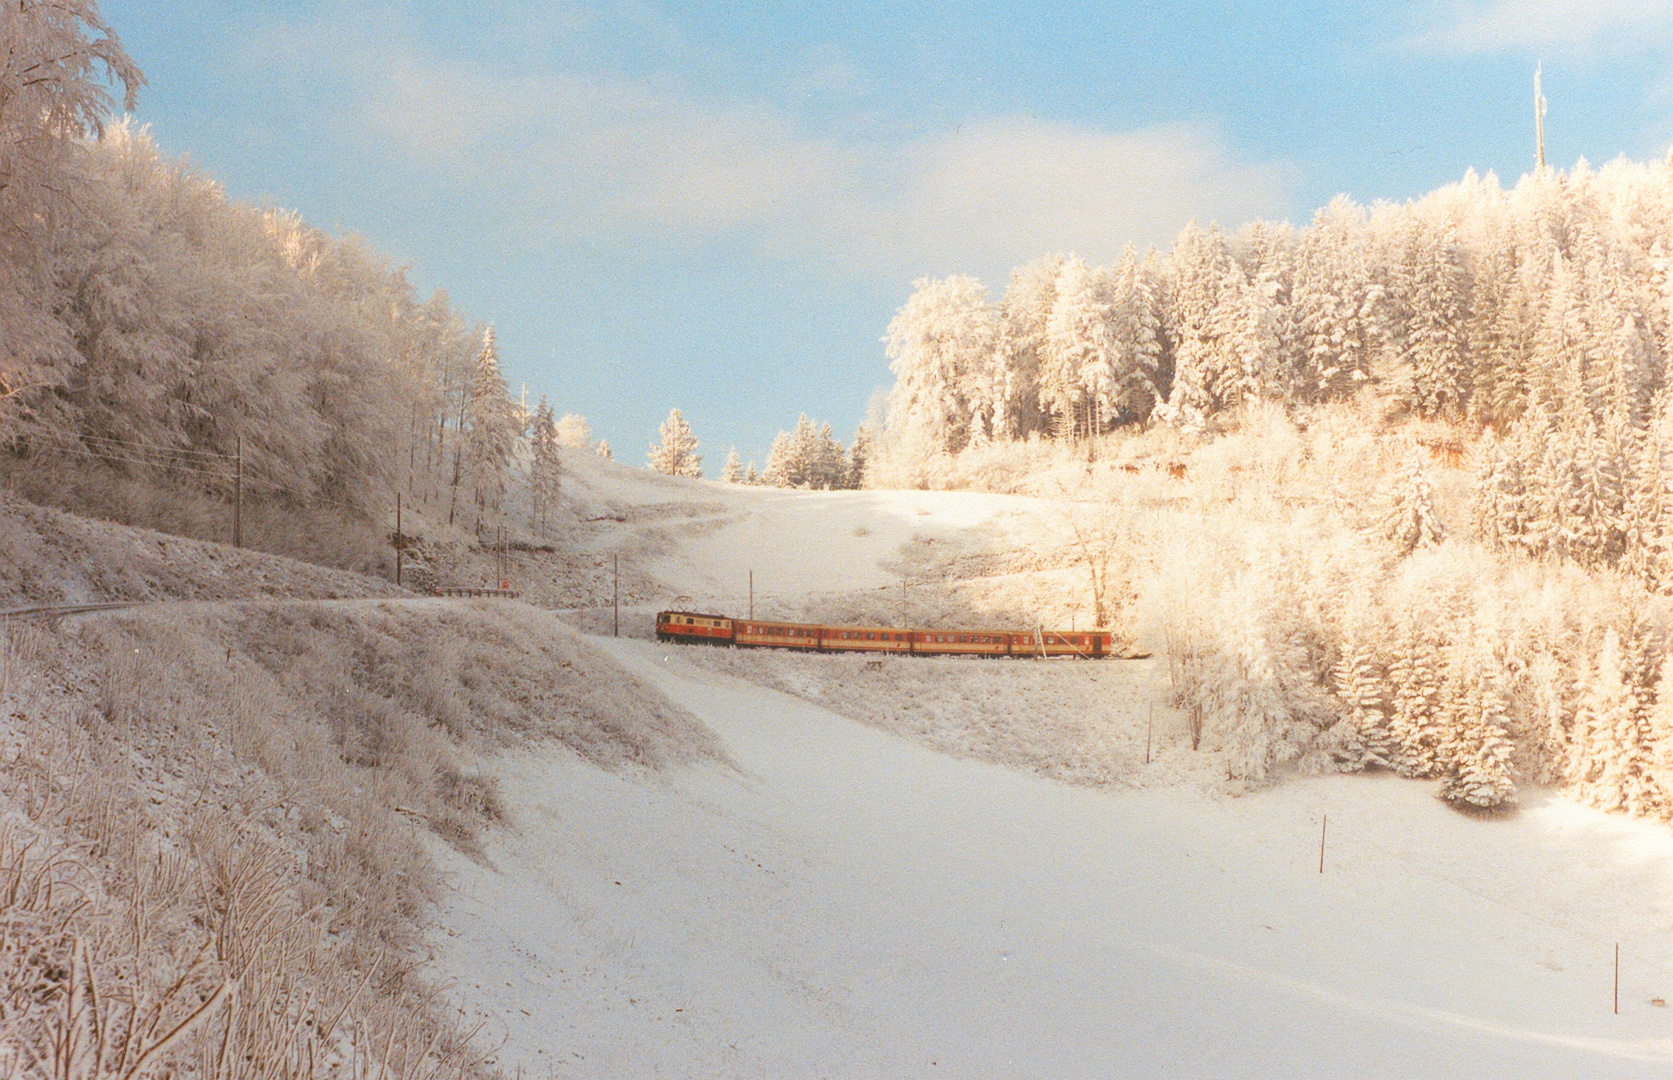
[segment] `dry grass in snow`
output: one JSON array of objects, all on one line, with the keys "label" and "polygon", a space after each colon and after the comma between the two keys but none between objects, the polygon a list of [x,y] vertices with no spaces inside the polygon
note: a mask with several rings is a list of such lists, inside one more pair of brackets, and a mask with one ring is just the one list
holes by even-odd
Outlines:
[{"label": "dry grass in snow", "polygon": [[438,882],[426,834],[470,855],[502,811],[496,781],[478,766],[482,753],[513,745],[562,743],[588,761],[617,770],[721,756],[708,730],[543,613],[520,606],[431,601],[161,606],[46,625],[12,624],[0,636],[0,991],[0,1074],[18,1077],[128,1077],[172,1075],[247,1077],[379,1076],[387,1080],[434,1080],[478,1074],[485,1066],[423,975],[420,931]]},{"label": "dry grass in snow", "polygon": [[0,603],[181,599],[235,599],[291,597],[324,598],[407,595],[390,581],[227,545],[92,520],[9,497],[0,498]]}]

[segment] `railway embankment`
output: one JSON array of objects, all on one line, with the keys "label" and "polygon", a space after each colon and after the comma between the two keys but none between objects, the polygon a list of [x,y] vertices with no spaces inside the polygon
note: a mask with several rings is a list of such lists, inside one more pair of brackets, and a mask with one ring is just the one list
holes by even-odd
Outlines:
[{"label": "railway embankment", "polygon": [[[545,611],[516,601],[418,598],[378,578],[87,519],[10,500],[0,504],[0,604],[138,602],[62,619],[0,621],[0,917],[15,930],[0,947],[0,986],[40,989],[7,1001],[6,1052],[36,1063],[57,1061],[53,1032],[80,1023],[141,1053],[178,1024],[210,1025],[223,1052],[252,1060],[385,1060],[394,1075],[486,1076],[491,1069],[430,985],[422,933],[442,886],[437,851],[483,859],[482,835],[507,815],[488,756],[516,746],[541,746],[611,772],[648,774],[675,762],[724,759],[718,740],[686,710],[621,671],[610,655]],[[72,969],[98,982],[99,1002],[72,1001],[51,989]]]}]

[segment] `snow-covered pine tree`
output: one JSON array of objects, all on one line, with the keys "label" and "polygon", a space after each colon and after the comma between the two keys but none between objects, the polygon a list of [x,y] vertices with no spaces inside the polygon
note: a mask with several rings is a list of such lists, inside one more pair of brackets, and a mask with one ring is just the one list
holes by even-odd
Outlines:
[{"label": "snow-covered pine tree", "polygon": [[1115,374],[1115,388],[1111,403],[1115,421],[1121,423],[1141,421],[1149,417],[1158,402],[1164,399],[1164,346],[1161,306],[1150,270],[1129,247],[1115,270],[1115,305],[1118,321],[1116,332],[1121,360]]},{"label": "snow-covered pine tree", "polygon": [[1432,489],[1425,470],[1421,453],[1414,447],[1395,479],[1383,518],[1383,531],[1402,554],[1409,554],[1418,548],[1439,544],[1445,532],[1434,510]]},{"label": "snow-covered pine tree", "polygon": [[1326,400],[1348,396],[1371,377],[1376,344],[1387,331],[1383,324],[1384,292],[1366,259],[1366,214],[1343,195],[1336,197],[1302,232],[1298,245],[1292,300],[1300,338],[1307,400]]},{"label": "snow-covered pine tree", "polygon": [[1217,389],[1216,408],[1229,408],[1266,398],[1278,399],[1283,393],[1283,381],[1276,367],[1280,359],[1278,327],[1277,283],[1268,277],[1246,278],[1242,270],[1235,267],[1231,270],[1222,295],[1229,313],[1222,345],[1225,361]]},{"label": "snow-covered pine tree", "polygon": [[1238,231],[1238,258],[1251,285],[1266,302],[1265,331],[1271,334],[1270,344],[1276,350],[1259,365],[1265,380],[1257,396],[1288,402],[1296,399],[1303,382],[1302,371],[1304,367],[1293,300],[1297,234],[1290,225],[1255,222]]},{"label": "snow-covered pine tree", "polygon": [[1299,748],[1291,737],[1294,719],[1283,685],[1284,643],[1275,637],[1251,593],[1245,589],[1231,605],[1228,624],[1220,629],[1224,639],[1204,670],[1200,688],[1207,729],[1226,754],[1228,773],[1246,779],[1262,779],[1274,765],[1295,755]]},{"label": "snow-covered pine tree", "polygon": [[762,483],[762,479],[753,460],[748,463],[745,473],[743,483],[748,486],[757,486]]},{"label": "snow-covered pine tree", "polygon": [[1004,412],[994,417],[994,435],[1000,438],[1020,439],[1033,432],[1047,430],[1048,422],[1040,396],[1039,379],[1047,325],[1056,297],[1057,282],[1066,258],[1058,253],[1033,260],[1013,271],[999,306],[996,354],[1002,374],[1000,394],[1006,405]]},{"label": "snow-covered pine tree", "polygon": [[1475,537],[1492,549],[1526,551],[1529,543],[1529,503],[1522,456],[1495,440],[1484,443],[1479,455],[1480,464],[1473,488],[1472,507],[1472,524]]},{"label": "snow-covered pine tree", "polygon": [[499,511],[502,504],[515,440],[521,431],[499,369],[494,329],[490,326],[483,331],[482,345],[473,366],[465,415],[466,420],[463,442],[464,472],[472,484],[476,509],[476,530],[480,533],[485,526],[486,515]]},{"label": "snow-covered pine tree", "polygon": [[1414,217],[1405,236],[1404,256],[1397,272],[1404,296],[1407,319],[1402,360],[1407,368],[1415,396],[1414,409],[1423,416],[1457,418],[1464,414],[1469,392],[1469,378],[1464,354],[1468,281],[1454,231],[1448,223],[1435,227]]},{"label": "snow-covered pine tree", "polygon": [[607,439],[601,439],[595,447],[595,454],[599,457],[608,460],[613,460],[613,451]]},{"label": "snow-covered pine tree", "polygon": [[1226,359],[1223,344],[1230,311],[1235,311],[1235,300],[1228,306],[1223,295],[1240,272],[1217,228],[1204,232],[1191,222],[1178,237],[1169,256],[1171,274],[1167,308],[1167,335],[1173,346],[1172,386],[1164,413],[1182,423],[1198,424],[1219,406]]},{"label": "snow-covered pine tree", "polygon": [[1662,659],[1654,686],[1654,703],[1647,715],[1648,739],[1649,744],[1645,774],[1652,795],[1653,813],[1664,819],[1673,817],[1673,656],[1667,656]]},{"label": "snow-covered pine tree", "polygon": [[660,444],[651,445],[647,454],[648,466],[651,470],[673,476],[702,478],[701,456],[695,453],[699,444],[678,408],[673,408],[664,422],[659,426]]},{"label": "snow-covered pine tree", "polygon": [[967,393],[972,372],[987,368],[997,343],[997,313],[980,282],[969,276],[956,275],[943,279],[923,278],[915,282],[915,292],[889,324],[885,348],[897,380],[889,399],[888,424],[899,445],[908,444],[934,452],[956,452],[969,442],[972,410]]},{"label": "snow-covered pine tree", "polygon": [[586,418],[570,412],[557,421],[556,430],[558,445],[567,448],[575,448],[584,449],[591,444],[591,428]]},{"label": "snow-covered pine tree", "polygon": [[1366,621],[1355,619],[1344,630],[1344,637],[1339,658],[1331,670],[1332,688],[1346,709],[1345,719],[1353,725],[1364,752],[1363,763],[1390,767],[1395,755],[1388,726],[1387,703],[1382,675],[1376,665],[1377,652]]},{"label": "snow-covered pine tree", "polygon": [[863,423],[858,426],[849,448],[844,487],[851,489],[859,489],[865,487],[866,471],[871,453],[874,437],[870,424]]},{"label": "snow-covered pine tree", "polygon": [[1388,729],[1393,743],[1395,769],[1405,776],[1426,777],[1437,775],[1440,765],[1436,754],[1441,740],[1439,710],[1443,676],[1440,643],[1434,630],[1420,625],[1414,615],[1408,614],[1391,641],[1392,655],[1386,664],[1390,694]]},{"label": "snow-covered pine tree", "polygon": [[1558,250],[1549,254],[1549,273],[1546,277],[1546,288],[1540,296],[1540,320],[1532,341],[1529,377],[1531,399],[1543,405],[1552,416],[1574,423],[1593,415],[1587,391],[1589,361],[1585,351],[1589,330],[1586,324],[1584,298],[1576,266]]},{"label": "snow-covered pine tree", "polygon": [[796,486],[793,479],[801,476],[800,464],[796,459],[796,450],[793,433],[784,431],[779,431],[769,448],[766,465],[762,478],[765,483],[775,486],[786,487]]},{"label": "snow-covered pine tree", "polygon": [[846,486],[848,467],[842,447],[834,438],[829,424],[820,425],[802,413],[793,432],[780,432],[769,451],[765,480],[775,486],[829,490]]},{"label": "snow-covered pine tree", "polygon": [[1604,810],[1625,810],[1641,813],[1653,809],[1654,797],[1646,777],[1652,755],[1653,736],[1647,700],[1640,699],[1641,688],[1635,686],[1638,665],[1631,661],[1634,643],[1624,643],[1616,626],[1607,626],[1581,695],[1565,749],[1564,779],[1572,792],[1581,799]]},{"label": "snow-covered pine tree", "polygon": [[734,484],[742,483],[744,473],[735,446],[730,449],[719,478],[723,483]]},{"label": "snow-covered pine tree", "polygon": [[558,449],[559,444],[555,420],[546,399],[543,395],[538,403],[530,436],[531,450],[531,492],[533,496],[534,525],[541,537],[545,537],[548,514],[556,504],[561,488],[562,469]]},{"label": "snow-covered pine tree", "polygon": [[1508,736],[1508,697],[1501,684],[1503,665],[1480,641],[1462,647],[1468,654],[1456,658],[1448,679],[1450,698],[1445,727],[1437,753],[1443,774],[1440,794],[1447,800],[1483,808],[1498,808],[1515,800],[1515,787],[1512,775],[1513,744]]},{"label": "snow-covered pine tree", "polygon": [[1071,442],[1099,433],[1112,415],[1116,386],[1116,371],[1121,359],[1116,333],[1117,313],[1113,282],[1107,272],[1090,266],[1078,257],[1070,257],[1062,266],[1041,352],[1040,400],[1052,413],[1054,430],[1061,430]]}]

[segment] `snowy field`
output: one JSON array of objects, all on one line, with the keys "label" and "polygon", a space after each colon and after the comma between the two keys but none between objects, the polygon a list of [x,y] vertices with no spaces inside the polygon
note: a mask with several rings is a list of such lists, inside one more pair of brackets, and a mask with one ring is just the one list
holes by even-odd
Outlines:
[{"label": "snowy field", "polygon": [[[740,771],[707,766],[654,780],[603,772],[557,750],[504,760],[501,775],[516,827],[489,842],[487,866],[446,854],[454,892],[438,947],[468,1012],[487,1021],[507,1071],[539,1076],[751,1076],[1652,1077],[1673,1071],[1673,1014],[1651,1000],[1673,996],[1673,839],[1661,825],[1615,818],[1536,796],[1510,819],[1467,818],[1435,800],[1432,785],[1382,776],[1307,780],[1233,800],[1189,790],[1093,791],[933,753],[778,693],[688,666],[674,647],[615,644],[622,665],[697,713],[723,738]],[[1613,948],[1623,952],[1619,1016],[1613,1010]],[[1318,873],[1320,823],[1329,814],[1325,872]]]},{"label": "snowy field", "polygon": [[[1469,817],[1438,801],[1433,784],[1374,774],[1294,780],[1239,798],[1220,793],[1176,740],[1143,764],[1144,721],[1161,688],[1154,670],[1125,666],[1132,699],[1063,729],[1088,755],[1069,784],[1040,775],[1013,710],[998,709],[1004,728],[968,728],[975,750],[947,737],[947,700],[921,702],[926,720],[854,722],[807,698],[859,713],[882,701],[876,689],[839,694],[798,669],[830,658],[794,657],[786,664],[718,662],[724,654],[626,639],[601,643],[629,677],[648,682],[710,725],[732,763],[607,773],[554,746],[493,762],[512,823],[489,837],[483,862],[438,849],[453,888],[434,939],[439,969],[509,1075],[796,1077],[1645,1077],[1673,1075],[1673,920],[1673,837],[1663,825],[1605,815],[1529,790],[1514,815]],[[729,609],[747,558],[818,590],[887,582],[886,560],[907,538],[935,529],[950,542],[1014,527],[1017,499],[916,493],[741,493],[659,483],[637,494],[641,506],[687,507],[707,527],[661,535],[657,574]],[[1028,692],[1083,709],[1088,665],[1039,665]],[[616,513],[632,508],[632,489],[613,491]],[[1618,1015],[1614,987],[1615,943],[1622,950]],[[1319,874],[1320,827],[1328,814],[1324,874]],[[1003,737],[1016,743],[1003,755],[981,752]]]}]

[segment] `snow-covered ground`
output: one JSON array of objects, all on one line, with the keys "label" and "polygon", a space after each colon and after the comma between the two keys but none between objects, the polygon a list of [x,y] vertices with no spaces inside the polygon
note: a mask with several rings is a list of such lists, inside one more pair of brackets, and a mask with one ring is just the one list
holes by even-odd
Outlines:
[{"label": "snow-covered ground", "polygon": [[[1154,1077],[1597,1077],[1673,1075],[1673,974],[1673,834],[1660,824],[1603,815],[1532,791],[1514,815],[1471,818],[1438,802],[1432,785],[1381,775],[1302,779],[1232,799],[1184,768],[1150,785],[1133,775],[1148,709],[1125,701],[1076,736],[1112,761],[1110,787],[1076,787],[1013,768],[947,755],[744,679],[752,665],[713,664],[681,648],[628,639],[602,642],[630,678],[646,680],[712,727],[731,761],[654,772],[604,772],[560,748],[521,752],[495,762],[512,825],[489,837],[484,862],[440,851],[453,888],[434,939],[441,971],[509,1074],[540,1076]],[[659,577],[732,608],[742,570],[785,575],[801,590],[880,587],[899,545],[918,535],[989,537],[1015,526],[1016,499],[965,495],[742,492],[659,482],[638,501],[707,527],[666,531],[652,553]],[[1085,680],[1087,664],[1042,665],[1046,679]],[[1615,943],[1621,947],[1620,1013],[1613,1012]],[[1325,873],[1319,874],[1320,829],[1327,814]],[[1180,769],[1177,745],[1153,768]]]},{"label": "snow-covered ground", "polygon": [[[487,1020],[508,1071],[557,1076],[757,1076],[1650,1077],[1673,1071],[1673,1015],[1651,999],[1673,997],[1673,839],[1662,826],[1599,814],[1539,796],[1510,819],[1467,818],[1436,801],[1430,785],[1383,776],[1306,780],[1240,799],[1216,799],[1186,788],[1117,793],[1076,788],[982,763],[943,757],[789,697],[688,665],[676,649],[626,641],[612,646],[624,666],[699,714],[724,740],[740,771],[710,765],[653,779],[603,772],[557,750],[500,763],[516,827],[489,842],[487,865],[446,855],[454,890],[438,946],[467,1012]],[[1622,948],[1621,1013],[1612,1012],[1614,942]],[[1328,813],[1325,873],[1318,873],[1321,818]]]},{"label": "snow-covered ground", "polygon": [[563,496],[568,510],[583,521],[619,519],[621,527],[594,531],[599,548],[629,550],[633,567],[670,584],[687,603],[718,606],[740,614],[749,594],[749,574],[753,570],[757,608],[764,612],[777,602],[797,605],[820,593],[899,588],[902,547],[915,540],[948,550],[994,545],[1040,522],[1040,501],[1010,496],[963,492],[893,491],[801,491],[676,480],[581,454],[566,455]]}]

